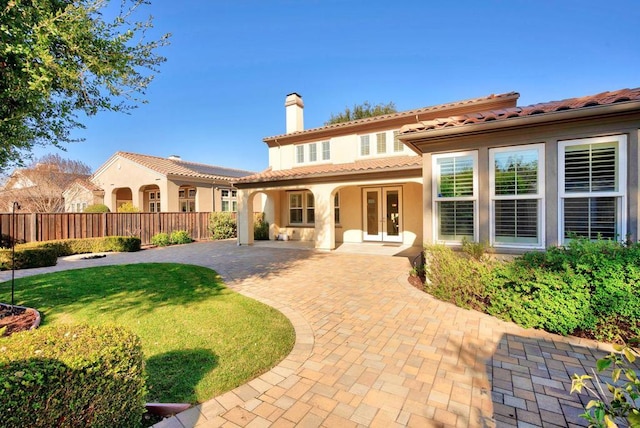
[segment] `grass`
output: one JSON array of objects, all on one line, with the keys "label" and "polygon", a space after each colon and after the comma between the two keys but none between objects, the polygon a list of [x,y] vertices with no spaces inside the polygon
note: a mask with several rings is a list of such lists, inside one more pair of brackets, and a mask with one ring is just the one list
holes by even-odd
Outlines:
[{"label": "grass", "polygon": [[[146,360],[148,394],[147,401],[172,402],[201,402],[234,388],[270,369],[289,353],[295,341],[294,330],[289,321],[277,310],[234,292],[225,287],[216,272],[206,268],[188,265],[154,263],[112,266],[66,271],[29,277],[16,280],[16,304],[37,308],[43,315],[43,326],[65,323],[114,324],[126,326],[141,338]],[[10,291],[9,283],[0,284],[0,301],[6,300]]]}]

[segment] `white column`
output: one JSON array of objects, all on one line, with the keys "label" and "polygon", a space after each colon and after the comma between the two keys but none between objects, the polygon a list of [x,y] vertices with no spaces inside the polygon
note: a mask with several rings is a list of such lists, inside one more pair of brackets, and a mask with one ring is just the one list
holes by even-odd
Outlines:
[{"label": "white column", "polygon": [[250,190],[244,189],[238,189],[237,202],[238,202],[237,225],[238,245],[252,245],[254,241],[253,230],[253,223],[252,204],[250,200]]}]

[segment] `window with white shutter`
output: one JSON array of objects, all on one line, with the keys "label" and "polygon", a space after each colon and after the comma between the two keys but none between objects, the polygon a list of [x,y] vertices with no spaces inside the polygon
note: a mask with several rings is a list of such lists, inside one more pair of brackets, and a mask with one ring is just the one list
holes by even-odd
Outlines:
[{"label": "window with white shutter", "polygon": [[434,227],[436,241],[445,242],[460,242],[464,238],[473,241],[477,240],[477,152],[467,152],[433,155],[433,177],[435,222]]},{"label": "window with white shutter", "polygon": [[559,142],[559,183],[560,235],[564,242],[574,236],[596,239],[600,238],[620,240],[625,239],[626,231],[626,135],[612,136]]},{"label": "window with white shutter", "polygon": [[543,225],[544,215],[544,144],[531,145],[493,149],[489,151],[490,163],[491,229],[491,244],[498,246],[531,247],[544,248],[544,229]]}]

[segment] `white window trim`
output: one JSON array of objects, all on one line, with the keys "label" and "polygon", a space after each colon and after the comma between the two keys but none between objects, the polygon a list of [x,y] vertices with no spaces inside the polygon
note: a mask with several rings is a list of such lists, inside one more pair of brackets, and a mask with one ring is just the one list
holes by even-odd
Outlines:
[{"label": "white window trim", "polygon": [[[223,212],[238,212],[234,210],[234,204],[236,202],[235,207],[237,211],[237,190],[230,188],[221,189],[221,203],[220,210]],[[228,210],[223,210],[224,202],[228,202]],[[227,194],[227,196],[224,195],[225,191]]]},{"label": "white window trim", "polygon": [[[490,245],[500,248],[529,248],[542,249],[546,248],[545,239],[546,232],[545,223],[545,175],[544,144],[531,144],[529,145],[523,145],[495,148],[489,150],[490,204]],[[538,228],[540,235],[540,242],[535,244],[519,243],[504,243],[496,242],[495,237],[495,206],[494,201],[499,199],[508,200],[525,200],[536,199],[539,201],[538,210]],[[495,153],[514,152],[535,149],[538,151],[538,193],[534,195],[523,195],[495,196]]]},{"label": "white window trim", "polygon": [[[314,217],[316,212],[315,196],[311,191],[307,190],[301,190],[299,191],[287,192],[287,223],[289,227],[313,227],[316,223],[309,223],[307,217],[307,211],[309,208],[307,202],[307,195],[311,193],[314,197]],[[302,209],[302,223],[295,223],[291,222],[291,195],[297,195],[295,194],[301,195],[302,206],[296,209]]]},{"label": "white window trim", "polygon": [[[433,242],[440,243],[447,245],[459,245],[462,241],[454,240],[444,240],[438,239],[438,212],[437,203],[441,201],[459,201],[470,200],[474,202],[474,235],[473,240],[477,243],[479,239],[478,198],[478,153],[476,149],[471,151],[444,153],[432,155],[432,220]],[[471,156],[473,161],[473,196],[461,197],[438,197],[437,193],[439,172],[437,163],[437,159],[455,157],[464,157]]]},{"label": "white window trim", "polygon": [[[395,140],[397,137],[398,130],[387,130],[383,131],[362,134],[358,134],[357,158],[373,158],[382,157],[397,156],[405,153],[404,144],[402,144],[403,148],[401,151],[395,151]],[[385,151],[380,153],[378,151],[378,134],[385,134]],[[364,137],[368,135],[369,141],[369,154],[362,154],[362,137]]]},{"label": "white window trim", "polygon": [[[627,151],[627,136],[622,134],[602,137],[592,137],[572,140],[558,141],[558,241],[563,244],[567,243],[564,237],[564,199],[571,198],[608,197],[615,197],[617,201],[617,240],[626,240],[628,216],[626,211],[628,194],[627,187],[627,170],[628,166]],[[592,192],[572,192],[568,194],[565,191],[565,148],[571,146],[577,145],[607,143],[617,142],[618,146],[618,174],[617,179],[618,187],[618,191]]]}]

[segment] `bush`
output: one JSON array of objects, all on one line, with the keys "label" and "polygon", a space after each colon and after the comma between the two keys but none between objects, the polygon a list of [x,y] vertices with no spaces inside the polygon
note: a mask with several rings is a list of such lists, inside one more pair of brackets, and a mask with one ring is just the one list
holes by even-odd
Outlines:
[{"label": "bush", "polygon": [[210,216],[208,229],[212,239],[217,240],[233,238],[237,237],[237,227],[236,220],[232,214],[228,212],[213,212]]},{"label": "bush", "polygon": [[138,207],[134,206],[132,202],[125,202],[117,208],[117,212],[120,213],[137,213],[141,211]]},{"label": "bush", "polygon": [[110,212],[110,210],[106,205],[102,204],[94,204],[86,207],[83,211],[85,213],[106,213]]},{"label": "bush", "polygon": [[185,244],[193,242],[193,240],[190,236],[188,231],[184,230],[177,230],[170,233],[169,240],[171,244]]},{"label": "bush", "polygon": [[265,221],[265,213],[258,213],[254,215],[254,240],[269,240],[269,223]]},{"label": "bush", "polygon": [[480,310],[505,320],[516,322],[524,327],[540,328],[554,333],[565,334],[580,334],[606,341],[626,341],[640,334],[640,264],[640,244],[628,244],[605,240],[590,241],[585,239],[574,239],[567,247],[551,248],[544,252],[529,252],[509,262],[493,262],[485,259],[479,246],[466,247],[464,253],[455,253],[444,246],[431,246],[426,248],[426,280],[425,290],[440,299],[454,303],[462,307]]},{"label": "bush", "polygon": [[485,294],[486,279],[491,269],[491,263],[481,261],[464,253],[456,253],[451,249],[443,245],[426,246],[425,253],[425,274],[426,280],[425,291],[442,300],[450,302],[464,308],[472,308],[481,311],[485,310]]},{"label": "bush", "polygon": [[170,245],[171,243],[168,233],[161,232],[156,234],[151,238],[151,244],[157,246],[162,247]]},{"label": "bush", "polygon": [[[57,263],[57,254],[55,250],[50,248],[24,248],[24,249],[15,249],[15,270],[40,267],[55,266]],[[4,250],[0,250],[0,270],[8,270],[12,269],[12,260],[13,262],[12,250]]]},{"label": "bush", "polygon": [[0,411],[3,427],[25,427],[81,426],[102,427],[123,426],[130,427],[140,426],[144,409],[144,397],[143,356],[140,341],[136,336],[120,327],[97,327],[65,325],[14,334],[0,340],[0,394],[4,397],[0,401]]}]

